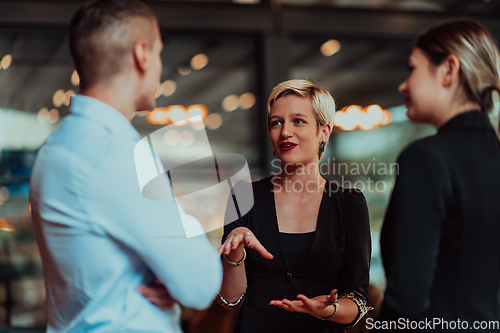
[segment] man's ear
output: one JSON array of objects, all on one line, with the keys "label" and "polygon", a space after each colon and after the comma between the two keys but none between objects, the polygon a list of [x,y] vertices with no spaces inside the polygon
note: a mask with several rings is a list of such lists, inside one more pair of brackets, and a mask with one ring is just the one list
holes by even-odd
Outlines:
[{"label": "man's ear", "polygon": [[143,40],[139,40],[134,44],[133,51],[134,62],[138,69],[142,72],[146,71],[148,64],[148,53],[147,51],[148,47],[147,42]]},{"label": "man's ear", "polygon": [[441,82],[444,87],[449,87],[456,83],[460,83],[460,68],[461,64],[459,58],[455,55],[451,54],[447,56],[447,57],[440,66],[440,70],[442,75]]}]

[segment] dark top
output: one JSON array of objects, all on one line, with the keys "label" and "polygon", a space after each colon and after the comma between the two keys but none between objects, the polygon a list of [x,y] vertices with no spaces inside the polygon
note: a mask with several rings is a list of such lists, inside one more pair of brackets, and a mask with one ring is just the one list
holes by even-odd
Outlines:
[{"label": "dark top", "polygon": [[414,142],[405,149],[398,159],[399,171],[381,234],[381,252],[387,279],[387,287],[384,304],[379,319],[386,320],[402,317],[413,319],[432,318],[442,318],[449,321],[466,320],[472,329],[473,321],[500,320],[500,203],[498,193],[500,189],[500,153],[499,142],[487,116],[478,110],[459,114],[441,127],[436,135]]},{"label": "dark top", "polygon": [[315,237],[315,231],[311,232],[305,233],[288,233],[280,232],[280,239],[283,251],[284,256],[290,268],[293,269],[297,268],[300,263],[307,253],[313,242]]},{"label": "dark top", "polygon": [[[247,214],[236,221],[224,227],[223,243],[230,231],[237,227],[244,226],[250,229],[265,248],[275,256],[272,260],[263,259],[256,251],[247,249],[247,257],[245,264],[247,279],[247,293],[240,312],[235,332],[247,333],[346,332],[345,326],[316,318],[307,314],[290,312],[269,304],[270,300],[295,299],[300,292],[308,297],[329,294],[335,287],[341,292],[345,290],[355,290],[366,296],[369,282],[369,268],[371,249],[370,228],[366,202],[361,192],[357,190],[348,190],[340,191],[336,184],[327,182],[320,206],[315,236],[314,240],[307,253],[296,268],[292,269],[283,253],[278,226],[272,180],[271,176],[253,183],[254,206]],[[235,186],[250,186],[250,183],[239,182]]]}]

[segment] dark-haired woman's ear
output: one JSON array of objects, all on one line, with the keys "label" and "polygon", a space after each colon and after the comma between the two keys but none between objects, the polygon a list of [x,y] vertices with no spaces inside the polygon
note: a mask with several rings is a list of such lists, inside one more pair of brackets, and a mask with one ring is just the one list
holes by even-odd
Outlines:
[{"label": "dark-haired woman's ear", "polygon": [[440,70],[441,70],[443,75],[441,80],[443,87],[449,88],[456,84],[460,84],[460,68],[461,64],[459,58],[455,55],[451,54],[447,56],[447,57],[440,66]]}]

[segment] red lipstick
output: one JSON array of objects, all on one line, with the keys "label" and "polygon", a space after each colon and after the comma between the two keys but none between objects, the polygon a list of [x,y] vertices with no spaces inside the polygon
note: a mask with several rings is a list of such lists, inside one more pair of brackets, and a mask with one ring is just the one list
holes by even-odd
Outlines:
[{"label": "red lipstick", "polygon": [[280,148],[283,150],[287,151],[291,150],[297,146],[298,145],[292,142],[290,142],[286,141],[288,142],[283,142],[280,144]]}]

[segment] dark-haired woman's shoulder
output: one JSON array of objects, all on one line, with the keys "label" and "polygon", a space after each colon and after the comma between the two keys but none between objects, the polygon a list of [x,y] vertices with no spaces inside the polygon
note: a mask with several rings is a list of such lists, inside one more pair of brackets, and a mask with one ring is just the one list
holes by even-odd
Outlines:
[{"label": "dark-haired woman's shoulder", "polygon": [[412,155],[434,159],[441,160],[445,159],[448,154],[456,144],[457,140],[461,140],[460,136],[460,132],[452,132],[439,133],[422,138],[411,143],[403,149],[399,156],[398,161]]},{"label": "dark-haired woman's shoulder", "polygon": [[450,144],[446,138],[434,135],[416,141],[410,144],[402,151],[397,160],[397,169],[396,173],[398,180],[404,177],[415,178],[420,176],[429,181],[433,180],[437,181],[446,174],[449,166],[449,158],[451,153]]}]

